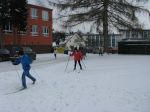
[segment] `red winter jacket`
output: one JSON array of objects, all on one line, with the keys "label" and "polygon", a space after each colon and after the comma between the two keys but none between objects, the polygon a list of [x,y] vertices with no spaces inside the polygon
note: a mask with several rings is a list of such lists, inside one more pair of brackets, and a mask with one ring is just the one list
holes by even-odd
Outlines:
[{"label": "red winter jacket", "polygon": [[81,60],[82,60],[82,56],[83,56],[81,52],[82,51],[75,51],[69,56],[74,56],[74,60],[78,61]]}]

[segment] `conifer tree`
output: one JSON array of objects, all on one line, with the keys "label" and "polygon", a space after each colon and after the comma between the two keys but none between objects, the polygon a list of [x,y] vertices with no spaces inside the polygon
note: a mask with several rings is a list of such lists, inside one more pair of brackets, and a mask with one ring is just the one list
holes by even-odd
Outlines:
[{"label": "conifer tree", "polygon": [[128,28],[132,29],[135,28],[139,28],[140,26],[138,19],[136,15],[137,12],[144,12],[149,13],[149,10],[148,10],[143,7],[141,7],[139,3],[145,1],[149,1],[147,0],[63,0],[59,1],[57,0],[57,2],[49,2],[51,6],[51,4],[52,4],[60,9],[60,11],[67,11],[64,13],[60,14],[60,18],[65,17],[66,21],[65,27],[72,27],[86,22],[87,23],[89,22],[94,24],[90,26],[92,30],[94,27],[92,26],[96,26],[95,29],[100,33],[103,34],[104,41],[103,45],[104,45],[105,52],[107,50],[109,46],[109,42],[108,33],[112,28],[120,29],[121,28]]},{"label": "conifer tree", "polygon": [[8,23],[9,19],[9,0],[0,0],[0,46],[2,49],[3,45],[3,38],[4,38],[3,34],[4,26]]},{"label": "conifer tree", "polygon": [[16,39],[21,37],[17,37],[18,33],[20,32],[18,31],[26,31],[27,19],[27,14],[28,16],[27,9],[27,0],[10,0],[10,22],[13,28],[14,39],[13,40],[14,45],[18,44],[20,43],[16,41],[19,39]]}]

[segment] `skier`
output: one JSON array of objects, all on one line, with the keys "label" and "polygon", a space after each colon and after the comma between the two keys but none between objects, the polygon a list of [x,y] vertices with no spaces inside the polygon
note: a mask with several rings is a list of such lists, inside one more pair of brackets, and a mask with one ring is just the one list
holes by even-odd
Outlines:
[{"label": "skier", "polygon": [[74,57],[74,70],[76,70],[76,67],[77,61],[79,65],[81,70],[82,70],[82,68],[81,61],[83,56],[80,50],[77,50],[77,48],[75,48],[73,53],[69,55]]},{"label": "skier", "polygon": [[56,47],[54,50],[54,56],[56,60],[57,51]]},{"label": "skier", "polygon": [[103,47],[99,47],[99,55],[103,55],[104,52],[104,48]]},{"label": "skier", "polygon": [[32,62],[32,60],[28,55],[24,54],[23,50],[20,50],[18,53],[18,57],[15,61],[15,62],[12,63],[15,65],[17,65],[21,63],[22,65],[23,70],[22,77],[22,84],[23,88],[21,89],[26,89],[27,88],[26,81],[26,76],[32,80],[34,82],[31,84],[35,84],[36,80],[32,75],[31,77],[31,73],[30,75],[29,71],[31,67],[30,65]]}]

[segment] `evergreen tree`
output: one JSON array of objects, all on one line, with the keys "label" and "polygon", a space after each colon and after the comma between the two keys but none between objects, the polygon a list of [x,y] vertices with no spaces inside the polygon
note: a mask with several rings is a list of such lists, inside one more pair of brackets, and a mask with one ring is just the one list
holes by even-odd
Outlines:
[{"label": "evergreen tree", "polygon": [[72,27],[85,22],[91,22],[94,24],[90,27],[95,26],[96,26],[96,29],[98,32],[103,34],[104,42],[104,48],[106,52],[107,48],[108,50],[109,44],[108,32],[113,28],[119,29],[120,28],[129,28],[131,29],[136,28],[140,26],[136,14],[138,12],[144,12],[149,13],[149,11],[138,5],[136,4],[135,6],[135,2],[145,1],[149,1],[148,0],[61,0],[56,3],[52,2],[48,2],[51,4],[55,5],[62,11],[67,11],[61,15],[60,14],[60,18],[65,17],[67,20],[65,26],[68,27]]},{"label": "evergreen tree", "polygon": [[0,46],[2,49],[3,45],[3,37],[4,39],[3,34],[4,26],[8,23],[9,19],[9,0],[0,0]]},{"label": "evergreen tree", "polygon": [[53,32],[53,41],[55,41],[57,46],[58,44],[59,46],[60,40],[63,40],[64,41],[66,37],[66,34],[63,32],[55,31],[57,32]]},{"label": "evergreen tree", "polygon": [[27,20],[27,14],[28,16],[27,9],[27,0],[10,0],[10,20],[11,24],[13,27],[14,39],[13,41],[14,45],[19,44],[19,42],[17,42],[17,37],[16,37],[19,31],[24,31],[26,30]]}]

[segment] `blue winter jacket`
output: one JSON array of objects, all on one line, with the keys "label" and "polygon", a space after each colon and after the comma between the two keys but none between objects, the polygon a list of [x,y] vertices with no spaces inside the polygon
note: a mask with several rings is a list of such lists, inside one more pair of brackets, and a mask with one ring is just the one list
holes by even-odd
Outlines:
[{"label": "blue winter jacket", "polygon": [[16,59],[16,61],[12,64],[17,65],[21,63],[22,65],[23,70],[25,71],[29,71],[31,67],[30,65],[32,62],[32,60],[28,55],[24,54],[24,55]]}]

